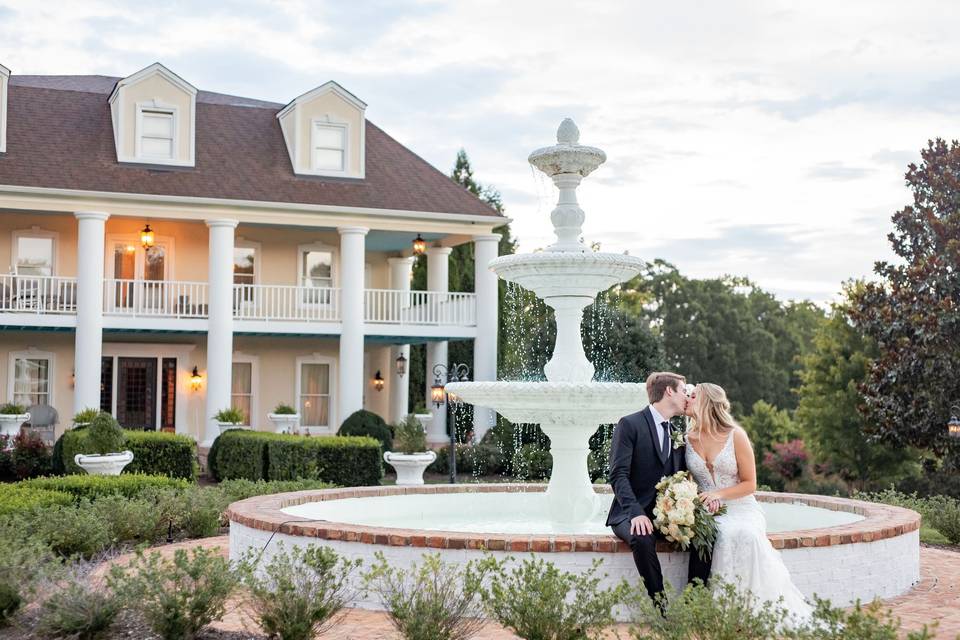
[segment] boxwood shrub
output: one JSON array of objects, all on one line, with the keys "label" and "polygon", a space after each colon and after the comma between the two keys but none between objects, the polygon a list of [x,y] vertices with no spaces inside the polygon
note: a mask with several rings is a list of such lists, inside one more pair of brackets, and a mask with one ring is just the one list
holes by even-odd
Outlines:
[{"label": "boxwood shrub", "polygon": [[59,505],[72,505],[74,501],[73,495],[65,492],[21,486],[17,484],[0,484],[0,516],[12,515],[30,511],[38,507],[51,507]]},{"label": "boxwood shrub", "polygon": [[[151,475],[164,475],[174,478],[195,479],[198,471],[196,459],[196,444],[192,438],[185,435],[161,432],[124,430],[125,448],[133,452],[134,460],[124,468],[123,473],[137,473]],[[84,452],[88,429],[73,429],[65,432],[58,441],[57,446],[61,455],[62,467],[66,473],[75,474],[85,473],[74,462],[75,454]]]},{"label": "boxwood shrub", "polygon": [[107,495],[120,495],[128,499],[138,497],[148,488],[168,488],[181,491],[192,485],[187,480],[157,475],[131,474],[123,474],[119,476],[75,475],[38,478],[19,482],[19,486],[37,489],[51,490],[68,493],[76,499],[86,498],[94,500]]},{"label": "boxwood shrub", "polygon": [[207,469],[217,481],[235,479],[244,479],[254,481],[267,479],[267,441],[279,435],[268,432],[260,432],[242,429],[231,429],[223,433],[214,440],[208,455]]},{"label": "boxwood shrub", "polygon": [[224,432],[215,444],[215,460],[207,466],[217,471],[216,480],[242,479],[251,480],[293,480],[297,479],[318,480],[341,486],[379,485],[382,475],[380,444],[376,439],[365,437],[329,436],[311,437],[242,430]]}]

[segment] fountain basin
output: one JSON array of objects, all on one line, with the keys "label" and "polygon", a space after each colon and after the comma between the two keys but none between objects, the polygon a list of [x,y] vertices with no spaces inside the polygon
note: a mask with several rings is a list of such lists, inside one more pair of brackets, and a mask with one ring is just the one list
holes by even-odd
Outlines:
[{"label": "fountain basin", "polygon": [[519,285],[533,292],[548,303],[550,298],[561,297],[586,297],[591,303],[597,294],[633,277],[640,273],[646,263],[640,258],[628,255],[587,251],[580,253],[572,252],[544,251],[538,253],[505,255],[491,261],[489,267],[501,278]]},{"label": "fountain basin", "polygon": [[[419,560],[423,553],[439,553],[445,561],[461,564],[489,552],[499,557],[538,553],[565,571],[582,571],[596,558],[602,559],[607,585],[625,578],[635,583],[637,575],[629,548],[604,529],[600,518],[564,530],[565,525],[536,519],[537,497],[544,496],[545,484],[476,484],[472,485],[428,485],[420,487],[373,487],[300,492],[255,497],[232,504],[227,513],[230,523],[230,556],[236,560],[249,549],[265,549],[264,557],[269,558],[281,540],[285,546],[322,544],[347,557],[371,561],[377,551],[399,567]],[[919,580],[919,514],[908,509],[833,497],[762,492],[757,494],[769,517],[768,539],[781,553],[795,583],[806,596],[819,595],[839,605],[901,595]],[[687,555],[662,542],[657,549],[667,582],[677,587],[686,583]],[[519,517],[507,501],[531,506],[531,522]],[[359,595],[353,606],[379,609],[379,603]],[[595,487],[599,500],[610,501],[609,487]],[[456,514],[462,522],[450,521],[450,514]]]},{"label": "fountain basin", "polygon": [[446,391],[458,399],[472,404],[493,408],[513,423],[564,424],[588,429],[587,438],[602,424],[617,423],[621,417],[636,412],[648,404],[645,385],[640,383],[596,382],[533,382],[511,381],[451,382],[445,386]]}]

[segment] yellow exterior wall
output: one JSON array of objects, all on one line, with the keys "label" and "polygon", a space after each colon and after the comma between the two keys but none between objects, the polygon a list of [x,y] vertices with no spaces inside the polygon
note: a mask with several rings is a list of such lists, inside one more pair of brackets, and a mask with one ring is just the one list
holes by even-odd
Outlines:
[{"label": "yellow exterior wall", "polygon": [[177,160],[184,161],[190,158],[191,130],[191,96],[158,73],[135,84],[124,87],[117,99],[122,101],[120,107],[122,111],[121,148],[122,157],[135,157],[135,147],[137,111],[136,107],[137,103],[148,102],[155,99],[166,105],[173,105],[177,107],[176,139]]},{"label": "yellow exterior wall", "polygon": [[12,382],[11,353],[33,349],[42,352],[49,352],[53,354],[53,378],[51,388],[53,405],[59,413],[59,422],[56,429],[58,435],[71,423],[73,412],[73,399],[72,376],[74,368],[74,337],[72,333],[61,333],[14,331],[0,332],[0,390],[2,394],[3,402],[12,401]]},{"label": "yellow exterior wall", "polygon": [[77,223],[74,216],[12,213],[0,211],[0,268],[5,273],[9,273],[13,266],[13,231],[28,231],[35,227],[42,231],[57,233],[55,264],[55,274],[62,276],[76,276]]},{"label": "yellow exterior wall", "polygon": [[328,121],[334,123],[347,123],[348,133],[347,156],[347,174],[351,176],[359,176],[361,172],[361,142],[364,123],[363,113],[334,92],[328,92],[308,102],[298,105],[294,112],[297,119],[296,126],[298,172],[311,171],[311,146],[312,124],[313,120]]}]

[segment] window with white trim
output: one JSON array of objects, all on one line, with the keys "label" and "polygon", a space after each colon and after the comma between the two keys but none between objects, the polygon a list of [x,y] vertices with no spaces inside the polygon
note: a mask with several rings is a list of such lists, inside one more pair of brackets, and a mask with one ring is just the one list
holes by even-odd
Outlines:
[{"label": "window with white trim", "polygon": [[231,407],[238,409],[243,413],[244,417],[243,426],[251,426],[252,401],[253,393],[253,366],[251,362],[233,362],[232,370]]},{"label": "window with white trim", "polygon": [[18,233],[15,237],[15,271],[18,275],[31,276],[52,276],[54,272],[55,238],[51,235],[33,235],[29,233]]},{"label": "window with white trim", "polygon": [[234,285],[244,285],[239,287],[234,286],[234,303],[235,307],[240,304],[248,304],[253,302],[255,290],[252,286],[256,283],[257,254],[257,248],[250,245],[234,247],[233,274]]},{"label": "window with white trim", "polygon": [[301,418],[301,424],[306,427],[330,427],[331,419],[330,415],[331,389],[331,368],[329,364],[313,362],[300,362],[299,389],[299,411]]},{"label": "window with white trim", "polygon": [[48,356],[39,354],[33,355],[14,355],[13,372],[13,389],[12,398],[14,403],[23,405],[28,407],[32,405],[50,405],[50,401],[52,358]]},{"label": "window with white trim", "polygon": [[302,247],[300,251],[300,286],[302,287],[301,300],[303,304],[331,304],[333,295],[332,288],[334,284],[333,269],[334,256],[332,251],[320,248],[308,247]]},{"label": "window with white trim", "polygon": [[314,122],[312,133],[311,166],[314,171],[342,172],[346,171],[346,125]]},{"label": "window with white trim", "polygon": [[175,127],[175,114],[172,110],[152,108],[141,108],[139,115],[140,122],[139,141],[139,151],[140,157],[147,159],[170,160],[174,159]]}]

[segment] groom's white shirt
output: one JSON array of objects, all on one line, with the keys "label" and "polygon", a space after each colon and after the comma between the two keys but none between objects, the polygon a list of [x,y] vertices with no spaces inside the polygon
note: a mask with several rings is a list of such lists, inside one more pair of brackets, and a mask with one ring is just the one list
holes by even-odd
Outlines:
[{"label": "groom's white shirt", "polygon": [[661,425],[666,420],[652,404],[649,407],[658,433],[660,438],[661,451],[664,445],[664,440],[667,436]]}]

